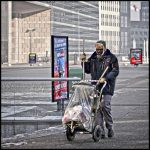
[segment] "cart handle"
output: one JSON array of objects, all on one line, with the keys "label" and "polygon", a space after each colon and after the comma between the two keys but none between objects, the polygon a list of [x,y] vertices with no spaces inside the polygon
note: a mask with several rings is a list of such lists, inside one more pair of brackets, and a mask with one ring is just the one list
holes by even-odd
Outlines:
[{"label": "cart handle", "polygon": [[103,79],[104,74],[105,74],[109,67],[107,66],[104,71],[103,73],[97,82],[97,85],[102,77]]}]

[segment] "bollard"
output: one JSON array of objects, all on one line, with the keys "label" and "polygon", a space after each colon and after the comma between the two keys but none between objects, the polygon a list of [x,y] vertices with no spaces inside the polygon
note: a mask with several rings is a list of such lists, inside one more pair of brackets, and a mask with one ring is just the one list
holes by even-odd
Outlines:
[{"label": "bollard", "polygon": [[74,65],[77,65],[77,54],[74,54]]}]

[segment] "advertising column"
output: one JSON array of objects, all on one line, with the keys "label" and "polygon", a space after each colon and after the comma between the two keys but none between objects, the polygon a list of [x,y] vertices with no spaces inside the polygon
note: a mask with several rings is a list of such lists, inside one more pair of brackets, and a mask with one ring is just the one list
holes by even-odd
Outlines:
[{"label": "advertising column", "polygon": [[[51,36],[52,50],[52,77],[57,78],[67,78],[68,76],[68,37],[64,36]],[[64,101],[64,100],[69,98],[69,85],[67,81],[53,81],[52,84],[52,100],[53,102],[57,102]]]},{"label": "advertising column", "polygon": [[138,48],[131,48],[130,51],[130,64],[139,65],[137,64],[142,64],[143,61],[142,56],[142,49]]}]

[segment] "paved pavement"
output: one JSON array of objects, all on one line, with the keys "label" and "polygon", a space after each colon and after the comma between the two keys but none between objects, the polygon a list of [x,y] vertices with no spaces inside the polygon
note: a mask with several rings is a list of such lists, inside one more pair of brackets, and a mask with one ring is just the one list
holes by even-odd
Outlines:
[{"label": "paved pavement", "polygon": [[[14,138],[8,138],[2,139],[2,148],[5,149],[40,149],[38,148],[45,149],[63,149],[67,148],[72,149],[83,149],[81,148],[89,149],[93,149],[91,148],[98,149],[149,149],[149,122],[148,117],[149,119],[148,106],[148,96],[147,79],[142,84],[142,88],[136,87],[136,85],[131,85],[133,86],[126,87],[121,90],[120,89],[116,90],[116,94],[113,98],[112,103],[112,112],[114,120],[114,125],[115,137],[111,139],[107,138],[103,140],[101,139],[98,143],[94,143],[91,135],[87,134],[77,134],[75,140],[72,142],[67,141],[65,134],[65,131],[60,122],[57,126],[48,128],[45,130],[40,130],[33,133],[23,134],[14,136]],[[134,90],[129,91],[128,88],[134,88]]]},{"label": "paved pavement", "polygon": [[66,140],[65,131],[61,123],[62,116],[61,111],[56,111],[56,106],[53,105],[52,110],[49,114],[50,117],[58,116],[59,117],[57,121],[57,126],[48,128],[43,130],[36,131],[32,133],[21,134],[10,138],[3,138],[1,144],[2,148],[7,149],[12,149],[10,148],[18,149],[23,148],[27,149],[40,148],[53,149],[60,148],[58,149],[70,148],[77,149],[81,148],[90,149],[94,148],[99,149],[148,149],[149,147],[149,106],[148,108],[149,102],[149,94],[148,90],[149,86],[148,85],[149,79],[147,75],[142,77],[132,78],[129,80],[123,80],[118,83],[115,93],[112,100],[112,112],[114,120],[114,125],[115,137],[111,139],[106,138],[105,140],[101,140],[97,143],[94,143],[90,135],[82,134],[77,135],[75,140],[72,144]]},{"label": "paved pavement", "polygon": [[[12,64],[10,65],[6,63],[7,64],[1,64],[1,68],[20,68],[18,67],[22,68],[26,67],[24,68],[28,67],[31,68],[40,67],[38,68],[43,67],[50,67],[50,63],[49,62],[47,63],[40,63],[32,64],[32,66],[29,65],[31,64],[25,64],[27,63],[23,64]],[[133,65],[128,62],[119,62],[119,66],[122,67],[133,67]],[[81,65],[79,64],[74,64],[71,60],[69,63],[69,67],[81,67]],[[138,67],[142,67],[147,66],[150,64],[144,63],[143,64],[139,64]]]}]

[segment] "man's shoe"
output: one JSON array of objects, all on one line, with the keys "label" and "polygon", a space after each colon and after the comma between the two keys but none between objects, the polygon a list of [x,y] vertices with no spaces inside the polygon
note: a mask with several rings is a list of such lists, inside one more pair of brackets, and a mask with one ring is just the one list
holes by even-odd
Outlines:
[{"label": "man's shoe", "polygon": [[106,130],[102,129],[101,134],[101,138],[104,139],[105,137],[105,131]]},{"label": "man's shoe", "polygon": [[114,136],[114,133],[113,129],[108,129],[108,137],[110,138]]}]

